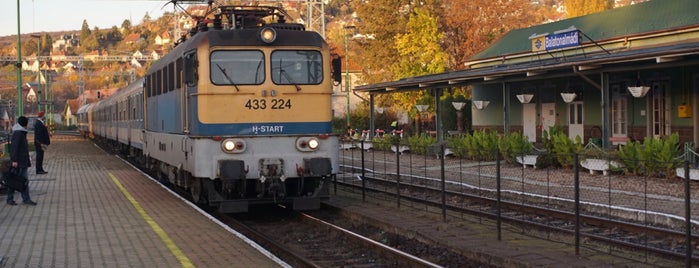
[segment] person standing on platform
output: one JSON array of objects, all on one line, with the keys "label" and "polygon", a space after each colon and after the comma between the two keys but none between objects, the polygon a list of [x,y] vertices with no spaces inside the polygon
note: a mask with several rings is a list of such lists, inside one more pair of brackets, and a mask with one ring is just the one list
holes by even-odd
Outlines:
[{"label": "person standing on platform", "polygon": [[38,117],[34,125],[34,141],[36,153],[36,175],[49,173],[43,169],[43,165],[44,153],[50,143],[50,136],[48,130],[43,121],[44,119],[44,113],[42,110],[38,113]]},{"label": "person standing on platform", "polygon": [[[27,135],[27,129],[28,119],[21,115],[17,120],[17,124],[13,125],[10,146],[10,156],[12,167],[18,169],[17,175],[25,178],[25,190],[20,193],[24,204],[31,205],[37,205],[37,203],[31,200],[29,193],[28,180],[28,169],[31,165],[31,159],[30,161],[28,142],[26,137]],[[6,201],[8,205],[18,205],[14,200],[14,194],[15,190],[11,188],[8,188]]]}]

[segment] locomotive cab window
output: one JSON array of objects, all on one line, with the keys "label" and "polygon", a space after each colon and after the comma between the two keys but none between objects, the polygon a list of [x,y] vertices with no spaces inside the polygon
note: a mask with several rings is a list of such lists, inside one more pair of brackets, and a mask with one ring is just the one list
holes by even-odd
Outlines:
[{"label": "locomotive cab window", "polygon": [[313,84],[320,84],[323,78],[322,59],[320,52],[314,51],[285,50],[283,51],[274,51],[271,56],[272,79],[275,84],[286,85]]},{"label": "locomotive cab window", "polygon": [[218,85],[258,85],[264,82],[265,71],[264,56],[261,51],[230,51],[220,50],[215,51],[211,54],[210,73],[212,83]]}]

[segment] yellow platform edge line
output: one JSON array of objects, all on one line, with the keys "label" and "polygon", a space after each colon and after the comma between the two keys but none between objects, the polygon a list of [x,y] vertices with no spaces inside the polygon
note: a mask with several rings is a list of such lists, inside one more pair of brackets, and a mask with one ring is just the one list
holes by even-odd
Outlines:
[{"label": "yellow platform edge line", "polygon": [[141,216],[150,226],[153,230],[159,237],[161,240],[171,252],[178,260],[183,267],[195,267],[189,259],[169,236],[148,214],[138,202],[128,191],[121,183],[117,177],[110,173],[109,174],[110,177],[115,184],[121,191],[124,195],[136,209]]}]

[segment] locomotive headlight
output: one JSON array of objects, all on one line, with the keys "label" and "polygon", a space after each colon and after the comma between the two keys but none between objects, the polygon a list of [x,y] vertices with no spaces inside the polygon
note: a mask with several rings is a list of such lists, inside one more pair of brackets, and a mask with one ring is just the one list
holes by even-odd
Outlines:
[{"label": "locomotive headlight", "polygon": [[222,150],[226,153],[240,153],[244,152],[246,148],[246,144],[243,140],[233,139],[226,139],[221,142],[221,146]]},{"label": "locomotive headlight", "polygon": [[263,28],[260,32],[260,38],[261,38],[263,42],[268,43],[268,44],[274,42],[277,36],[277,35],[276,31],[272,28]]},{"label": "locomotive headlight", "polygon": [[320,143],[319,142],[316,138],[311,138],[308,142],[308,146],[310,149],[315,150],[319,147]]},{"label": "locomotive headlight", "polygon": [[310,152],[314,151],[318,149],[320,145],[320,141],[315,137],[301,137],[296,140],[296,146],[297,150],[304,152]]},{"label": "locomotive headlight", "polygon": [[235,143],[233,142],[234,141],[228,140],[224,142],[223,145],[225,151],[233,151],[235,148]]}]

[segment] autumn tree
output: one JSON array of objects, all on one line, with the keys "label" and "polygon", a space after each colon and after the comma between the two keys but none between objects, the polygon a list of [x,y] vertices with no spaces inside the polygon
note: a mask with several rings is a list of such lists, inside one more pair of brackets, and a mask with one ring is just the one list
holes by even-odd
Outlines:
[{"label": "autumn tree", "polygon": [[570,18],[587,15],[593,13],[599,12],[610,9],[614,7],[614,0],[564,0],[564,4],[566,8],[567,18]]},{"label": "autumn tree", "polygon": [[435,1],[414,2],[409,0],[391,0],[379,1],[357,0],[352,2],[352,8],[356,13],[357,17],[356,28],[357,32],[364,35],[370,35],[374,39],[359,42],[360,49],[358,51],[358,55],[362,60],[361,64],[363,73],[362,82],[367,83],[374,83],[394,80],[398,78],[393,71],[397,69],[399,53],[395,45],[395,38],[398,34],[405,33],[408,21],[415,6],[422,6],[426,8],[432,8],[436,6]]},{"label": "autumn tree", "polygon": [[531,4],[529,0],[451,0],[449,8],[444,10],[443,16],[444,43],[447,51],[451,58],[450,65],[455,69],[462,69],[465,63],[470,57],[491,45],[506,33],[512,30],[527,27],[541,23],[543,19],[538,13],[538,7]]},{"label": "autumn tree", "polygon": [[[441,50],[440,41],[442,38],[442,34],[439,30],[438,19],[434,16],[426,8],[416,8],[409,18],[407,25],[406,33],[402,34],[398,34],[395,38],[395,46],[399,56],[396,60],[397,64],[394,72],[397,78],[401,78],[415,76],[445,72],[448,61],[448,55]],[[417,91],[401,94],[397,94],[393,97],[397,105],[406,110],[410,110],[413,105],[420,99],[427,95],[425,91]]]},{"label": "autumn tree", "polygon": [[397,60],[397,70],[395,71],[397,78],[399,78],[444,72],[446,70],[447,56],[442,50],[440,44],[443,35],[438,28],[438,20],[430,13],[426,9],[416,8],[414,13],[410,17],[407,24],[406,34],[398,34],[395,38],[395,46],[400,57]]}]

